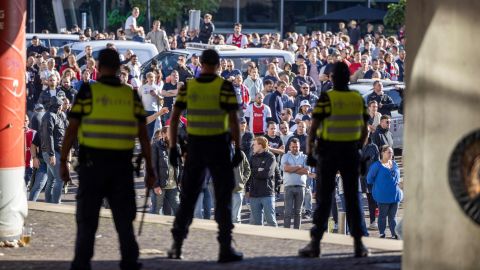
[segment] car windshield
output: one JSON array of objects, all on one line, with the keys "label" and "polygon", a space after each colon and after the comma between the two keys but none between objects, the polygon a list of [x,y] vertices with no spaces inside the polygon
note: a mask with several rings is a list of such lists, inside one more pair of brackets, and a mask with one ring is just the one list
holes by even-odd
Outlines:
[{"label": "car windshield", "polygon": [[143,64],[141,68],[143,77],[144,77],[147,72],[151,71],[151,63],[153,59],[157,59],[158,67],[161,69],[163,76],[169,76],[172,71],[176,67],[178,59],[179,56],[183,56],[187,58],[188,54],[187,53],[173,52],[172,52],[165,51],[160,53],[156,56],[149,60],[144,63]]}]

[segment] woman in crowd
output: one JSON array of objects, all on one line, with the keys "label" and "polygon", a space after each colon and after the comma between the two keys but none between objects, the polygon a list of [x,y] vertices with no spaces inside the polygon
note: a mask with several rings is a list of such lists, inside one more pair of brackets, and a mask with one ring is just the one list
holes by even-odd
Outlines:
[{"label": "woman in crowd", "polygon": [[396,223],[396,216],[399,205],[403,198],[403,193],[399,186],[400,178],[400,171],[398,165],[393,159],[393,149],[387,145],[384,145],[381,149],[380,153],[381,157],[380,161],[374,162],[370,167],[367,177],[367,183],[373,186],[373,197],[378,204],[379,210],[378,225],[380,234],[380,238],[385,238],[386,220],[388,219],[388,221],[392,239],[399,239],[395,231]]}]

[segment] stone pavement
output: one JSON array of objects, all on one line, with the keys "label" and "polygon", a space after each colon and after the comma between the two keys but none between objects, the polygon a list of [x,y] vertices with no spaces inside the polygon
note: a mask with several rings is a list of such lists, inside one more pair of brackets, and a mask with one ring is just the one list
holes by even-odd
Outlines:
[{"label": "stone pavement", "polygon": [[[308,234],[304,231],[300,231],[284,229],[276,229],[246,225],[237,226],[234,236],[237,248],[244,252],[246,258],[243,262],[220,265],[216,263],[218,248],[216,240],[215,225],[213,221],[195,221],[184,246],[185,261],[173,261],[165,259],[165,252],[171,244],[170,228],[171,218],[154,215],[147,215],[147,221],[144,225],[142,234],[138,239],[141,250],[141,261],[144,265],[144,269],[249,269],[358,269],[373,270],[401,268],[401,241],[377,239],[368,239],[367,245],[379,248],[372,250],[372,257],[361,259],[352,258],[351,239],[345,236],[327,236],[322,246],[323,255],[321,259],[302,259],[296,257],[297,250],[307,244]],[[72,207],[59,205],[37,204],[30,208],[26,224],[31,224],[34,230],[31,245],[25,248],[10,249],[4,248],[0,250],[0,269],[68,269],[70,260],[72,259],[76,227]],[[98,270],[117,269],[119,259],[118,242],[112,219],[108,218],[109,214],[104,214],[101,219],[97,234],[95,254],[93,261],[93,268]],[[42,209],[37,205],[44,205],[48,212],[31,209]],[[334,244],[336,238],[340,244]]]}]

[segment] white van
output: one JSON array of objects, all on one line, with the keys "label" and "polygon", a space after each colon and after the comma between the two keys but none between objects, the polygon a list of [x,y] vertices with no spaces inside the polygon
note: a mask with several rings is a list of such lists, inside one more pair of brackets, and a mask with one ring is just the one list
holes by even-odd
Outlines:
[{"label": "white van", "polygon": [[61,48],[66,45],[79,41],[79,35],[71,34],[54,34],[32,33],[27,33],[26,36],[26,42],[28,48],[31,44],[31,39],[32,41],[33,36],[37,36],[39,39],[41,44],[46,47],[54,47]]},{"label": "white van", "polygon": [[72,52],[77,56],[77,63],[81,68],[85,63],[85,55],[84,48],[88,45],[92,46],[94,59],[98,59],[98,55],[100,50],[104,49],[108,43],[114,44],[115,47],[120,54],[124,54],[130,48],[138,58],[138,61],[143,64],[158,54],[158,50],[154,44],[148,43],[144,43],[132,41],[110,40],[99,40],[97,41],[78,42],[71,45]]},{"label": "white van", "polygon": [[211,45],[199,43],[187,43],[187,48],[161,52],[149,61],[143,64],[141,68],[143,76],[150,68],[151,60],[156,59],[162,70],[163,75],[168,76],[177,64],[177,60],[179,56],[184,56],[189,63],[192,55],[195,54],[200,56],[205,49],[215,49],[219,54],[220,58],[233,60],[236,69],[239,69],[242,73],[246,73],[248,64],[251,61],[255,62],[259,70],[260,77],[266,73],[268,64],[272,62],[275,58],[279,60],[279,66],[282,67],[285,62],[294,63],[294,55],[290,52],[282,50],[259,48],[251,48],[243,49],[230,45]]}]

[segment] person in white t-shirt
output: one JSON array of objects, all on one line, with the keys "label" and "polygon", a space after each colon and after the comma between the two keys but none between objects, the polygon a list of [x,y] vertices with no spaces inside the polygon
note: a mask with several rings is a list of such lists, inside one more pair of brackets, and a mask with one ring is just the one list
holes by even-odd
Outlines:
[{"label": "person in white t-shirt", "polygon": [[[138,91],[139,96],[141,99],[145,110],[147,114],[147,117],[154,114],[158,112],[160,108],[159,103],[160,93],[161,91],[157,84],[155,84],[155,73],[151,72],[146,73],[147,83],[141,86]],[[154,120],[153,122],[147,125],[148,138],[151,139],[154,133],[155,124],[156,124]]]},{"label": "person in white t-shirt", "polygon": [[128,17],[125,23],[125,30],[124,28],[125,35],[127,39],[131,39],[140,32],[144,32],[143,28],[142,26],[138,27],[137,24],[137,20],[136,20],[138,17],[140,12],[138,7],[133,7],[132,11],[132,15]]}]

